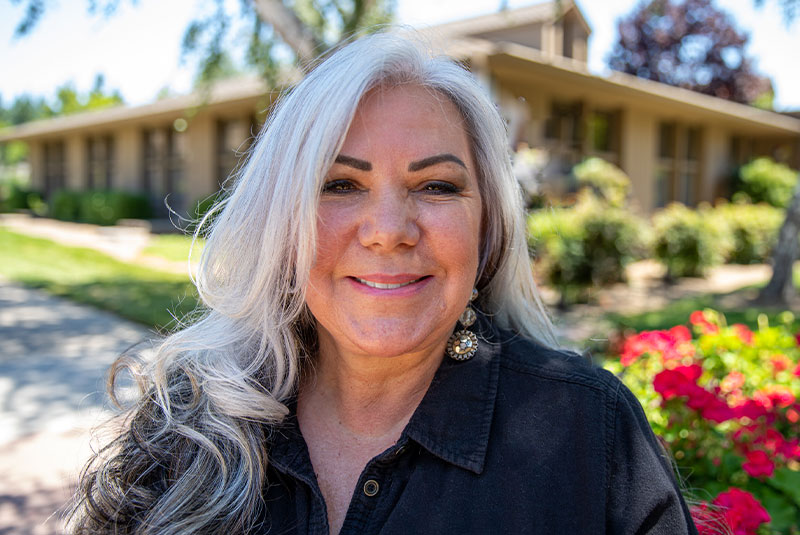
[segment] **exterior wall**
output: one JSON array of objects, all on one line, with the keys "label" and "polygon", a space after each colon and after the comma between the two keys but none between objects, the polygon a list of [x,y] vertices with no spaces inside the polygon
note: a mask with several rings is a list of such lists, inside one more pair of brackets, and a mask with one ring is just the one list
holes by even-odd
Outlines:
[{"label": "exterior wall", "polygon": [[68,189],[84,189],[86,182],[86,151],[85,140],[82,136],[74,134],[66,137],[65,142],[65,184]]},{"label": "exterior wall", "polygon": [[141,137],[140,129],[132,126],[126,126],[115,131],[113,135],[115,146],[115,160],[113,169],[112,182],[113,188],[133,192],[141,191],[142,156]]},{"label": "exterior wall", "polygon": [[184,162],[184,181],[187,196],[191,202],[209,195],[218,190],[219,186],[216,175],[215,123],[208,114],[196,116],[191,120],[185,133],[187,137],[186,144],[186,154]]},{"label": "exterior wall", "polygon": [[491,32],[486,32],[476,36],[482,38],[492,41],[497,42],[507,41],[521,44],[535,49],[542,50],[542,23],[528,25],[508,28]]},{"label": "exterior wall", "polygon": [[656,172],[656,144],[657,120],[652,114],[630,108],[621,112],[620,125],[620,142],[621,159],[620,166],[631,178],[632,195],[635,207],[645,212],[651,211],[655,206],[656,199],[654,187],[654,179]]},{"label": "exterior wall", "polygon": [[41,140],[36,140],[29,142],[29,157],[31,184],[34,189],[41,191],[43,191],[45,187],[44,180],[44,155],[43,144]]}]

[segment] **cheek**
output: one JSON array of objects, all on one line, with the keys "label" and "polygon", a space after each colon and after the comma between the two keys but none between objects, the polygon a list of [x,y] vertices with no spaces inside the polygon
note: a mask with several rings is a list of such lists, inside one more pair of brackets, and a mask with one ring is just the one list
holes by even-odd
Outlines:
[{"label": "cheek", "polygon": [[336,261],[342,254],[347,245],[350,224],[346,212],[322,205],[319,208],[316,228],[317,232],[316,253],[314,263],[312,267],[312,276],[322,274],[319,272],[329,270],[335,265]]},{"label": "cheek", "polygon": [[480,230],[480,209],[477,210],[477,217],[474,210],[462,210],[448,211],[436,214],[430,218],[425,226],[430,229],[430,246],[442,264],[446,265],[450,271],[460,273],[465,277],[465,284],[474,284],[472,278],[476,275],[479,262]]}]

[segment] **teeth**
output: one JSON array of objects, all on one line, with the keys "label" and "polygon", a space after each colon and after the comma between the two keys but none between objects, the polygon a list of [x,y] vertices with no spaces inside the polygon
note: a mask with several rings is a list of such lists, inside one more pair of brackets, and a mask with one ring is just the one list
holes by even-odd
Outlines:
[{"label": "teeth", "polygon": [[409,285],[418,281],[422,279],[416,279],[408,282],[396,284],[386,283],[379,283],[357,278],[359,282],[373,288],[382,289],[394,289]]}]

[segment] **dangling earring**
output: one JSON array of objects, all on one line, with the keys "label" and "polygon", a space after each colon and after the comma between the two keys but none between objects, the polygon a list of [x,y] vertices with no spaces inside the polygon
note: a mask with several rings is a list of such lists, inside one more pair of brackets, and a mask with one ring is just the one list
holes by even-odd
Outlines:
[{"label": "dangling earring", "polygon": [[[478,345],[477,335],[467,329],[476,322],[476,313],[468,304],[466,308],[459,318],[459,322],[463,325],[462,329],[453,333],[448,341],[446,351],[449,357],[458,361],[465,361],[471,359],[477,351]],[[473,289],[470,299],[470,303],[474,301],[478,295],[477,289]]]}]

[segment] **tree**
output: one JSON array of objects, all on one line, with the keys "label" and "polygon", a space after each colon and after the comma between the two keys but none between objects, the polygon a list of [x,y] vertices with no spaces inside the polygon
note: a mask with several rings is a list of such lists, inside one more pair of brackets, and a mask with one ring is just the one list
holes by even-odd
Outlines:
[{"label": "tree", "polygon": [[799,176],[791,203],[787,209],[785,220],[779,232],[778,241],[773,251],[772,258],[773,273],[769,282],[759,293],[758,301],[766,303],[777,303],[786,304],[794,293],[793,286],[793,265],[798,256],[800,245],[798,241],[798,235],[800,231],[800,178]]},{"label": "tree", "polygon": [[[182,47],[185,56],[195,55],[200,57],[200,65],[197,78],[201,82],[209,82],[231,71],[227,51],[231,47],[243,46],[246,66],[256,69],[271,85],[277,83],[282,69],[292,64],[305,70],[311,66],[314,58],[354,35],[390,21],[394,10],[394,0],[241,0],[238,12],[232,12],[226,0],[213,0],[214,12],[192,21],[184,32]],[[15,34],[21,36],[31,32],[44,14],[51,0],[11,0],[17,3],[24,3],[26,7],[23,17],[16,27]],[[116,11],[121,0],[87,0],[89,13],[111,15]],[[244,36],[234,30],[235,25],[243,25],[249,29]]]},{"label": "tree", "polygon": [[[785,219],[779,231],[779,238],[772,254],[772,262],[773,272],[769,282],[760,292],[757,300],[761,302],[786,304],[793,294],[793,264],[800,254],[798,242],[798,235],[800,235],[800,176],[799,174],[793,197],[787,209]],[[783,9],[784,21],[787,26],[794,22],[800,10],[800,0],[777,0]],[[754,0],[757,7],[764,5],[764,0]]]},{"label": "tree", "polygon": [[[638,5],[632,13],[618,22],[618,40],[608,58],[609,65],[612,69],[667,84],[742,103],[753,103],[761,96],[772,91],[770,81],[754,72],[752,60],[745,54],[749,36],[737,30],[733,20],[727,13],[715,7],[712,0],[649,0]],[[761,99],[768,104],[770,99]]]}]

